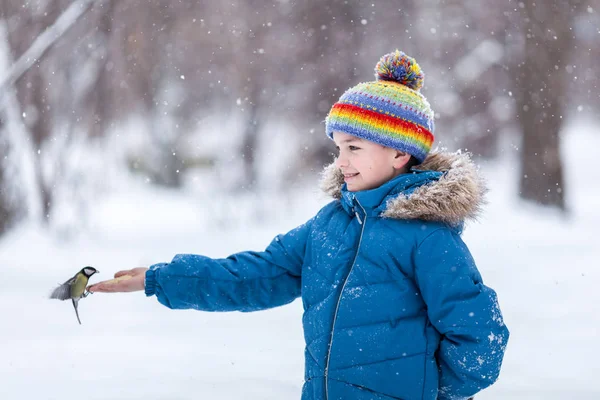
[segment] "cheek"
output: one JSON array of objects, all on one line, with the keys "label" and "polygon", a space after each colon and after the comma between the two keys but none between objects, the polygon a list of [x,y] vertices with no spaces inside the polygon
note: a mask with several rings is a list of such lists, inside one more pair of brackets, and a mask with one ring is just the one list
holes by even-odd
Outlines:
[{"label": "cheek", "polygon": [[386,164],[379,162],[374,162],[369,165],[369,169],[370,173],[375,174],[382,174],[386,173],[390,170],[394,169]]},{"label": "cheek", "polygon": [[376,167],[372,160],[366,160],[358,158],[355,158],[352,163],[355,168],[361,171],[361,173],[367,173],[367,174],[371,171]]}]

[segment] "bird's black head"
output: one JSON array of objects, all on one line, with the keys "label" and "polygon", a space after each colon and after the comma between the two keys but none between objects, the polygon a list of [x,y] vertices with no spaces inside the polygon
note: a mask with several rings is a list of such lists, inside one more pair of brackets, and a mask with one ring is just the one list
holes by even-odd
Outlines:
[{"label": "bird's black head", "polygon": [[81,271],[85,276],[89,278],[90,277],[94,274],[98,272],[96,269],[90,266],[85,266]]}]

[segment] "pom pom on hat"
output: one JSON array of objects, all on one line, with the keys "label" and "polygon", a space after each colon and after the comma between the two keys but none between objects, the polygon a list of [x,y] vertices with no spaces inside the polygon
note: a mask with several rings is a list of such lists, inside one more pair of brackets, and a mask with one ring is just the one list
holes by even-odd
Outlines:
[{"label": "pom pom on hat", "polygon": [[424,75],[420,67],[413,58],[398,50],[394,51],[396,52],[389,53],[381,57],[375,68],[375,75],[378,80],[395,81],[417,91],[423,86],[424,79]]}]

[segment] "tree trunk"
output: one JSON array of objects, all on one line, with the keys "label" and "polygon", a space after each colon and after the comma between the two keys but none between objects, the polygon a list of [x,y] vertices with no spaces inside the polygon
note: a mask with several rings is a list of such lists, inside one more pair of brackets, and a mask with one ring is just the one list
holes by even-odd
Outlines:
[{"label": "tree trunk", "polygon": [[[33,155],[36,184],[42,204],[42,222],[48,223],[53,197],[52,184],[48,183],[43,173],[40,151],[44,143],[50,136],[52,124],[52,106],[49,96],[49,82],[45,80],[43,72],[43,60],[38,59],[32,67],[27,69],[22,75],[18,76],[14,83],[17,93],[18,102],[24,112],[31,110],[29,117],[32,121],[28,123],[25,117],[25,123],[31,136],[34,151],[39,151]],[[15,31],[9,30],[7,41],[12,53],[12,58],[17,60],[27,51],[38,36],[48,27],[52,25],[61,13],[58,1],[49,2],[43,6],[44,15],[35,15],[36,5],[30,9],[23,6],[21,2],[13,1],[0,3],[3,16],[8,19],[14,17],[17,22]]]},{"label": "tree trunk", "polygon": [[35,120],[29,127],[34,145],[34,151],[38,151],[38,154],[33,156],[36,183],[42,204],[42,222],[48,225],[50,216],[54,194],[51,186],[44,174],[43,159],[45,155],[40,153],[44,142],[51,136],[52,117],[50,112],[47,108],[47,98],[44,93],[44,79],[38,68],[30,70],[27,74],[29,80],[27,83],[31,85],[30,91],[26,92],[27,100],[21,104],[26,104],[33,108],[37,113]]},{"label": "tree trunk", "polygon": [[111,92],[109,72],[107,70],[107,65],[110,55],[110,47],[111,37],[114,31],[113,25],[115,16],[114,12],[115,8],[115,1],[109,0],[104,2],[100,10],[101,14],[96,18],[91,19],[96,23],[97,28],[96,33],[99,45],[103,47],[104,55],[97,59],[98,68],[94,83],[86,97],[87,106],[91,119],[87,126],[89,126],[89,136],[94,137],[102,137],[105,133],[108,124],[111,118],[110,111]]},{"label": "tree trunk", "polygon": [[[10,202],[8,194],[7,195],[8,182],[6,166],[6,157],[0,159],[0,236],[8,230],[15,218],[15,207]],[[9,143],[0,136],[0,154],[8,154],[9,150]],[[7,128],[5,127],[1,116],[0,119],[0,135],[7,135],[2,131]]]},{"label": "tree trunk", "polygon": [[242,179],[242,188],[246,190],[251,190],[255,187],[257,179],[257,167],[255,164],[255,156],[258,143],[258,136],[260,129],[259,111],[260,93],[260,89],[256,88],[256,83],[254,83],[248,103],[248,118],[244,130],[242,147],[241,151],[242,153],[244,169]]},{"label": "tree trunk", "polygon": [[530,0],[525,2],[523,13],[525,14],[524,34],[526,34],[524,54],[524,61],[515,77],[519,122],[522,130],[520,195],[523,199],[532,201],[545,206],[553,206],[565,211],[565,196],[564,180],[560,149],[560,133],[564,117],[563,97],[566,93],[569,76],[565,71],[569,52],[574,43],[573,33],[570,29],[575,13],[575,6],[557,0],[541,3]]}]

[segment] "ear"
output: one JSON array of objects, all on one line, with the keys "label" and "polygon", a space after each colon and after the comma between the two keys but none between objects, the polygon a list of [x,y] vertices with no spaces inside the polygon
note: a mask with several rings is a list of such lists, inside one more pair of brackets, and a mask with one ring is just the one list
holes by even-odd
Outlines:
[{"label": "ear", "polygon": [[411,155],[407,153],[401,151],[395,150],[393,162],[393,168],[398,170],[403,168],[407,164],[411,157]]}]

